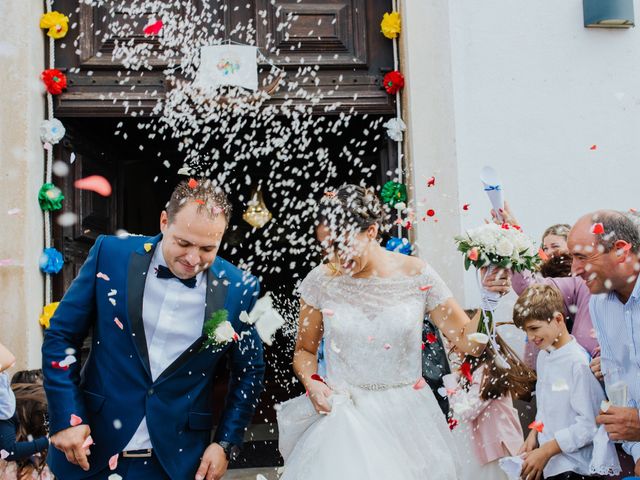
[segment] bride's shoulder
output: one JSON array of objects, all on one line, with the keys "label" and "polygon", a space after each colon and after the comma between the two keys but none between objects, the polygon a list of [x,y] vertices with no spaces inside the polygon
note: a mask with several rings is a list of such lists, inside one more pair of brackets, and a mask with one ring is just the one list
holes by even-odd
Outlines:
[{"label": "bride's shoulder", "polygon": [[419,258],[398,253],[392,252],[392,260],[397,266],[397,271],[401,272],[402,276],[413,277],[419,276],[425,272],[427,265],[425,261]]}]

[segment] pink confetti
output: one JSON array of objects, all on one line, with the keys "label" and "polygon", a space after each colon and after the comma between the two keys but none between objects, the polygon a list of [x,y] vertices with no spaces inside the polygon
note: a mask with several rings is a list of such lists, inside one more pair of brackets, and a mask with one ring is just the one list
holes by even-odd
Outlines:
[{"label": "pink confetti", "polygon": [[334,315],[334,311],[330,309],[326,308],[322,310],[323,315],[326,316],[332,316]]},{"label": "pink confetti", "polygon": [[9,266],[14,264],[14,260],[9,258],[5,258],[7,259],[0,259],[0,267],[5,266]]},{"label": "pink confetti", "polygon": [[3,461],[4,460],[11,454],[9,452],[4,449],[0,450],[0,457]]},{"label": "pink confetti", "polygon": [[116,454],[111,457],[110,458],[108,463],[109,465],[109,469],[112,471],[116,469],[118,464],[119,454]]},{"label": "pink confetti", "polygon": [[74,414],[71,414],[70,419],[70,425],[72,426],[76,426],[82,424],[82,418]]},{"label": "pink confetti", "polygon": [[82,446],[83,449],[87,449],[89,447],[94,444],[94,442],[90,434],[86,439]]},{"label": "pink confetti", "polygon": [[47,142],[45,142],[43,146],[45,150],[50,151],[54,148],[53,147],[51,143]]},{"label": "pink confetti", "polygon": [[110,184],[104,177],[97,175],[94,175],[74,181],[74,187],[83,190],[87,190],[96,192],[102,196],[107,197],[112,194],[112,188]]},{"label": "pink confetti", "polygon": [[110,281],[110,277],[107,275],[101,272],[99,272],[96,276],[97,278],[102,279],[106,281]]},{"label": "pink confetti", "polygon": [[427,384],[426,380],[422,377],[420,377],[413,386],[413,389],[416,390],[420,390],[424,388]]},{"label": "pink confetti", "polygon": [[[160,32],[163,27],[163,23],[161,19],[145,27],[143,31],[145,35],[156,35]],[[190,187],[193,188],[195,187]]]},{"label": "pink confetti", "polygon": [[123,330],[123,325],[121,321],[116,317],[114,319],[115,324],[122,330]]},{"label": "pink confetti", "polygon": [[436,182],[435,176],[431,176],[427,181],[427,187],[430,187],[435,186],[435,182]]},{"label": "pink confetti", "polygon": [[391,345],[387,343],[386,342],[383,346],[383,347],[385,350],[389,350],[391,347]]},{"label": "pink confetti", "polygon": [[432,285],[423,285],[419,287],[420,291],[424,291],[423,292],[430,290],[432,287]]},{"label": "pink confetti", "polygon": [[602,223],[596,223],[592,225],[591,233],[592,233],[595,235],[599,235],[604,234],[605,231]]}]

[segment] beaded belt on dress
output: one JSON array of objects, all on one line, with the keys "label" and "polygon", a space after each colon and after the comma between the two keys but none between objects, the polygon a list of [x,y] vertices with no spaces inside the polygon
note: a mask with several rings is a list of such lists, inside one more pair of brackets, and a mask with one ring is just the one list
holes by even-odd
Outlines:
[{"label": "beaded belt on dress", "polygon": [[380,391],[404,387],[409,386],[414,384],[416,382],[404,382],[400,383],[390,384],[385,384],[377,383],[369,384],[357,385],[357,387],[362,389],[374,391]]}]

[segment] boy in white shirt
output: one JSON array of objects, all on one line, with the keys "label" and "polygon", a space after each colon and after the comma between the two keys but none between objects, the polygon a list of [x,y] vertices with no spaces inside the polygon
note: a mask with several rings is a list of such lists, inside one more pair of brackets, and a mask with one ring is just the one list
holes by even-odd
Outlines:
[{"label": "boy in white shirt", "polygon": [[541,478],[559,480],[576,480],[598,478],[597,475],[619,473],[619,466],[615,449],[607,437],[599,439],[594,450],[594,440],[597,430],[595,419],[605,398],[603,389],[590,370],[590,356],[569,333],[565,323],[564,304],[561,292],[553,286],[540,284],[530,286],[519,297],[514,307],[514,323],[526,332],[529,340],[541,350],[537,360],[537,381],[536,386],[537,414],[528,436],[520,451],[524,456],[521,476],[522,480],[536,480]]}]

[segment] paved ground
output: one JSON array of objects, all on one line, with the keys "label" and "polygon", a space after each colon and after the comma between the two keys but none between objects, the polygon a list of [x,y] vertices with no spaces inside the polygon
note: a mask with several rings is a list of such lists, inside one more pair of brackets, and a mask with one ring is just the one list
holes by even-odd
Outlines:
[{"label": "paved ground", "polygon": [[[272,467],[270,468],[257,468],[247,469],[229,470],[225,476],[224,475],[224,480],[255,480],[258,474],[262,475],[265,479],[270,480],[278,480],[277,468]],[[263,480],[262,478],[259,480]]]}]

